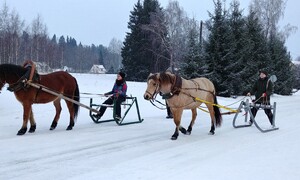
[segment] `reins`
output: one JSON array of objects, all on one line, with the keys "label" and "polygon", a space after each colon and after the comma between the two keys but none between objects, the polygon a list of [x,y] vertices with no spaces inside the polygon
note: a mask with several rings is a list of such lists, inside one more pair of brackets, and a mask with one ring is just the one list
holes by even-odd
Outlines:
[{"label": "reins", "polygon": [[[161,110],[163,110],[167,109],[166,106],[166,105],[155,99],[151,99],[153,100],[150,100],[150,103],[157,108]],[[158,106],[155,104],[154,105],[154,101],[166,107],[164,108],[162,108]]]},{"label": "reins", "polygon": [[[190,103],[188,103],[180,107],[175,106],[177,107],[175,108],[183,108],[195,102],[199,102],[207,104],[228,110],[229,112],[225,114],[237,113],[237,110],[224,106],[207,101],[197,97],[195,97],[188,93],[181,90],[196,90],[203,91],[207,92],[211,94],[215,97],[217,95],[212,91],[210,91],[206,89],[201,88],[199,84],[200,83],[194,82],[196,81],[191,80],[195,85],[197,87],[189,88],[176,87],[175,84],[172,84],[170,93],[163,94],[163,99],[169,99],[171,98],[175,95],[174,91],[176,91],[177,95],[180,93],[182,93],[192,98],[194,100]],[[154,94],[149,93],[151,92],[145,91],[148,93],[152,96],[152,99],[150,100],[151,104],[159,109],[160,109],[162,110],[166,108],[161,108],[154,104],[154,101],[165,106],[164,104],[159,101],[155,100],[156,96],[158,93],[156,93],[158,89],[158,85],[155,90]],[[208,111],[200,107],[197,108],[205,112],[209,112]],[[170,108],[175,107],[173,106],[169,106]],[[180,76],[176,77],[176,79]],[[238,102],[233,103],[234,104]],[[240,99],[239,101],[241,101]]]}]

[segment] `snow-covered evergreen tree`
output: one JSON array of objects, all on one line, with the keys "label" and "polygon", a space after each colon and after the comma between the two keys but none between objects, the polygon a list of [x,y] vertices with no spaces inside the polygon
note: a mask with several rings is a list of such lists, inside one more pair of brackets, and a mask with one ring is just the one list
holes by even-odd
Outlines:
[{"label": "snow-covered evergreen tree", "polygon": [[157,62],[157,56],[153,53],[152,48],[153,50],[152,42],[153,36],[152,32],[148,31],[142,29],[142,26],[150,23],[150,15],[160,9],[159,4],[157,0],[144,0],[142,5],[139,0],[130,15],[130,20],[128,24],[128,28],[132,31],[127,34],[125,38],[124,45],[121,52],[123,59],[122,63],[123,63],[124,70],[127,75],[127,80],[138,81],[143,81],[146,79],[150,72],[154,70],[155,65]]},{"label": "snow-covered evergreen tree", "polygon": [[215,4],[215,10],[214,14],[210,14],[210,20],[206,23],[210,34],[206,43],[205,44],[205,48],[206,52],[205,56],[207,67],[208,67],[206,76],[213,82],[217,90],[219,96],[230,96],[230,92],[228,88],[228,77],[230,73],[227,69],[230,62],[230,58],[231,48],[228,43],[230,39],[230,33],[229,25],[227,19],[228,12],[224,9],[221,1],[217,0]]},{"label": "snow-covered evergreen tree", "polygon": [[259,20],[255,12],[251,9],[250,8],[249,14],[246,18],[245,41],[244,49],[243,54],[244,54],[243,59],[241,63],[243,67],[242,72],[243,70],[243,74],[241,78],[243,79],[243,85],[240,93],[244,94],[250,91],[251,88],[254,82],[258,79],[259,71],[260,69],[264,69],[266,68],[268,63],[270,63],[270,58],[269,53],[267,47],[267,40],[264,35],[263,28],[259,21]]},{"label": "snow-covered evergreen tree", "polygon": [[271,34],[268,45],[271,56],[272,66],[273,69],[270,71],[273,73],[277,76],[277,81],[274,87],[274,92],[279,94],[286,95],[290,95],[292,92],[294,86],[295,80],[296,79],[294,71],[292,69],[291,57],[290,56],[287,52],[287,50],[285,46],[284,45],[284,41],[280,40],[275,34]]},{"label": "snow-covered evergreen tree", "polygon": [[181,64],[181,69],[180,74],[184,77],[188,79],[199,77],[203,76],[204,73],[205,63],[203,59],[201,59],[199,39],[199,31],[198,33],[196,21],[192,20],[191,23],[195,24],[194,25],[189,31],[188,42],[188,51],[184,58],[184,60]]}]

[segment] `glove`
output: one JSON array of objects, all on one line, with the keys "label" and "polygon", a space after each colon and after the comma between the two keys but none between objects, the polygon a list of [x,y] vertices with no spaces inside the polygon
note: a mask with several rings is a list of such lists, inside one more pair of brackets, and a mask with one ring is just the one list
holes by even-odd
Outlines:
[{"label": "glove", "polygon": [[263,92],[262,97],[266,97],[267,95],[268,94],[264,93]]}]

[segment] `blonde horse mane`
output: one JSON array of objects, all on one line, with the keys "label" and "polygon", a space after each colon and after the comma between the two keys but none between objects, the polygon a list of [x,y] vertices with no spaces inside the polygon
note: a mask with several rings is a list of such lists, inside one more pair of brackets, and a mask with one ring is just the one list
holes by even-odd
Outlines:
[{"label": "blonde horse mane", "polygon": [[176,79],[175,75],[168,72],[164,72],[160,73],[159,79],[161,84],[163,85],[166,84],[174,84],[175,82],[175,77]]}]

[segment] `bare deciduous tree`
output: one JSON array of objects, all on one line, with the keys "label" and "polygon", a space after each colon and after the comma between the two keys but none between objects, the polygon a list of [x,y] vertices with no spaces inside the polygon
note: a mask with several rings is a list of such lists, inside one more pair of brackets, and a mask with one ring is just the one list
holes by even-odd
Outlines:
[{"label": "bare deciduous tree", "polygon": [[[41,15],[38,14],[36,18],[32,21],[31,28],[31,32],[33,40],[33,44],[31,52],[31,59],[35,59],[38,63],[40,61],[40,57],[41,58],[45,61],[46,44],[47,42],[45,41],[48,36],[47,27],[43,22]],[[39,56],[41,51],[44,57],[42,57]]]},{"label": "bare deciduous tree", "polygon": [[18,54],[18,50],[20,45],[19,40],[24,24],[24,21],[21,20],[18,14],[14,11],[11,12],[5,2],[2,8],[0,11],[0,53],[1,59],[0,63],[4,59],[5,59],[7,63],[13,63],[17,64]]},{"label": "bare deciduous tree", "polygon": [[290,34],[295,32],[298,28],[289,24],[284,27],[283,30],[279,31],[278,24],[282,17],[283,19],[286,6],[287,0],[252,0],[252,4],[250,6],[257,14],[261,22],[264,27],[265,35],[265,37],[269,37],[272,34],[277,34],[282,38],[284,38],[281,40],[286,40],[290,35]]}]

